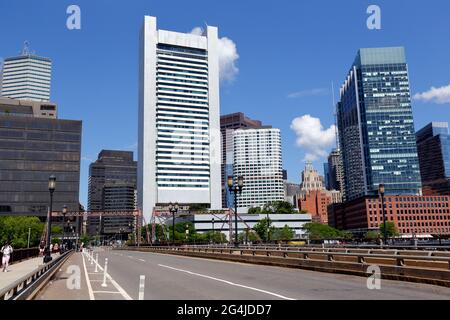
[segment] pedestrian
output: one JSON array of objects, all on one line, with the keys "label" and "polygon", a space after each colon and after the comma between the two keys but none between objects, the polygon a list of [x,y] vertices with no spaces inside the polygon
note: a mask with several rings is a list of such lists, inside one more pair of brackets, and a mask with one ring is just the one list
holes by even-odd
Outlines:
[{"label": "pedestrian", "polygon": [[44,256],[45,244],[44,240],[43,242],[42,240],[39,247],[39,254],[40,256]]},{"label": "pedestrian", "polygon": [[6,242],[4,246],[1,248],[2,256],[2,264],[3,272],[8,272],[8,269],[10,257],[13,251],[13,249],[9,242]]}]

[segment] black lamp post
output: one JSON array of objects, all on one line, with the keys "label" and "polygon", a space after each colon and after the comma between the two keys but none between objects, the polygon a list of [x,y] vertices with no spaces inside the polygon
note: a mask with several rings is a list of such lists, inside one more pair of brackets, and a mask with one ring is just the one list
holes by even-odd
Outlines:
[{"label": "black lamp post", "polygon": [[270,223],[271,225],[270,221],[269,210],[272,214],[274,212],[274,208],[273,204],[270,204],[268,208],[269,209],[267,212],[267,242],[270,242]]},{"label": "black lamp post", "polygon": [[44,257],[44,263],[47,263],[52,260],[50,249],[51,235],[51,222],[52,214],[53,198],[53,194],[55,190],[56,186],[56,177],[52,174],[49,178],[48,187],[50,195],[50,203],[48,215],[47,219],[48,221],[47,232],[47,236],[46,253]]},{"label": "black lamp post", "polygon": [[214,245],[215,241],[214,241],[215,239],[215,233],[214,226],[215,220],[216,219],[212,218],[212,242]]},{"label": "black lamp post", "polygon": [[387,235],[386,218],[384,202],[385,186],[384,184],[379,184],[379,190],[378,188],[379,193],[381,196],[381,203],[383,219],[384,231],[384,245],[387,245]]},{"label": "black lamp post", "polygon": [[175,215],[177,212],[179,208],[179,207],[178,203],[172,204],[174,203],[170,203],[169,206],[169,210],[172,214],[172,244],[175,244]]},{"label": "black lamp post", "polygon": [[67,213],[67,207],[68,206],[64,205],[62,211],[63,218],[62,229],[62,236],[60,250],[61,255],[64,251],[64,244],[65,226],[65,217]]},{"label": "black lamp post", "polygon": [[236,186],[234,182],[232,176],[228,176],[228,185],[229,191],[234,193],[234,197],[235,217],[235,241],[234,243],[235,247],[239,247],[238,236],[238,226],[237,207],[237,196],[242,193],[243,186],[244,182],[244,180],[243,176],[239,176],[238,179],[237,184]]}]

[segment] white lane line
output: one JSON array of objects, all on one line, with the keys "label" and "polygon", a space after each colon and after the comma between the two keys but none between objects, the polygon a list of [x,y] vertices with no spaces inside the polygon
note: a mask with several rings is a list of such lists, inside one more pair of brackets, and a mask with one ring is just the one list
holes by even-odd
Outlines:
[{"label": "white lane line", "polygon": [[[107,273],[106,272],[106,277],[110,280],[113,285],[122,295],[125,300],[133,300],[121,286]],[[96,262],[93,262],[98,264],[98,268],[102,271],[104,270],[102,266]]]},{"label": "white lane line", "polygon": [[133,259],[135,257],[129,256],[127,256],[128,258]]},{"label": "white lane line", "polygon": [[193,272],[186,270],[176,268],[165,265],[159,264],[157,265],[159,266],[177,271],[182,272],[201,277],[221,282],[234,286],[240,287],[264,293],[281,298],[281,299],[290,300],[295,300],[295,299],[283,296],[279,294],[264,290],[236,283],[222,279]]},{"label": "white lane line", "polygon": [[137,259],[140,260],[138,261],[145,262],[145,260],[143,259]]},{"label": "white lane line", "polygon": [[95,300],[95,298],[91,285],[89,277],[86,266],[84,255],[82,254],[83,265],[86,279],[88,289],[90,300]]}]

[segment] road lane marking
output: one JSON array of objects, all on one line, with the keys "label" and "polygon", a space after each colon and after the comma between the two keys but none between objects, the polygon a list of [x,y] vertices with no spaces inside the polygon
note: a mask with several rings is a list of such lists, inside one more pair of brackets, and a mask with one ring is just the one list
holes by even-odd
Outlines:
[{"label": "road lane marking", "polygon": [[145,260],[143,259],[137,259],[140,260],[138,261],[145,262]]},{"label": "road lane marking", "polygon": [[[106,276],[117,290],[120,292],[125,300],[133,300],[123,288],[109,275],[111,274],[106,273]],[[102,272],[104,270],[103,267],[99,266],[101,265],[97,263],[99,262],[94,262],[98,264],[98,269],[99,267]]]},{"label": "road lane marking", "polygon": [[89,277],[86,266],[84,255],[82,255],[83,264],[84,268],[85,275],[87,283],[88,289],[90,300],[95,300],[95,298],[91,285]]},{"label": "road lane marking", "polygon": [[209,279],[228,284],[234,286],[240,287],[264,293],[281,298],[281,299],[290,300],[296,300],[292,298],[291,298],[272,292],[256,288],[236,283],[226,280],[210,276],[197,273],[186,270],[176,268],[165,265],[159,264],[157,265],[159,266],[177,271],[182,272],[201,277]]}]

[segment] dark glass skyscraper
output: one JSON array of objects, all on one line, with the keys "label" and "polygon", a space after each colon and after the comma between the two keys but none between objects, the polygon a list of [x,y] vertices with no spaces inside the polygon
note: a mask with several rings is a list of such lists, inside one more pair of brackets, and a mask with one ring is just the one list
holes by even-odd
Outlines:
[{"label": "dark glass skyscraper", "polygon": [[[97,160],[90,165],[89,174],[88,211],[132,211],[136,209],[135,195],[137,174],[137,162],[133,160],[133,152],[110,150],[102,150],[99,154]],[[88,221],[90,234],[111,234],[128,233],[132,232],[132,226],[134,219],[130,217],[103,217],[101,222],[99,218],[92,217]]]},{"label": "dark glass skyscraper", "polygon": [[44,221],[47,215],[50,198],[48,187],[48,179],[52,174],[56,176],[56,187],[53,200],[53,211],[61,211],[65,204],[69,211],[79,211],[79,186],[82,121],[57,119],[57,107],[54,103],[27,101],[14,99],[0,98],[0,215],[19,215],[38,216]]},{"label": "dark glass skyscraper", "polygon": [[422,182],[425,194],[434,195],[450,195],[450,136],[448,124],[447,122],[432,122],[417,132],[416,136]]},{"label": "dark glass skyscraper", "polygon": [[391,48],[382,48],[360,49],[348,75],[340,91],[340,101],[337,107],[337,116],[342,157],[346,199],[350,200],[360,196],[377,194],[379,184],[384,182],[387,194],[421,194],[421,182],[411,103],[408,72],[404,48],[400,47]]}]

